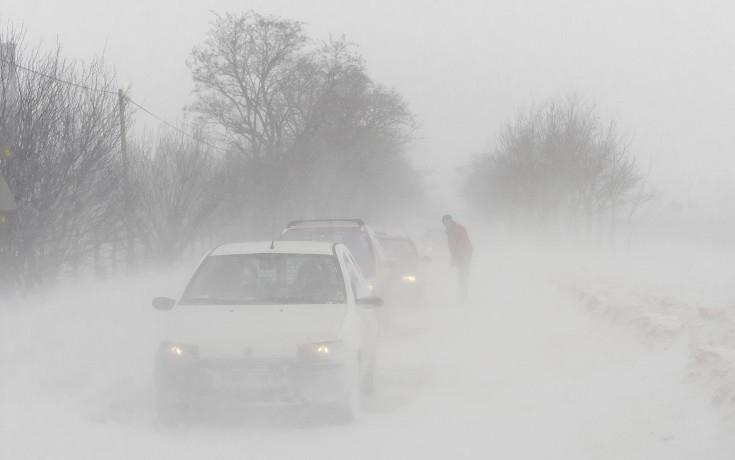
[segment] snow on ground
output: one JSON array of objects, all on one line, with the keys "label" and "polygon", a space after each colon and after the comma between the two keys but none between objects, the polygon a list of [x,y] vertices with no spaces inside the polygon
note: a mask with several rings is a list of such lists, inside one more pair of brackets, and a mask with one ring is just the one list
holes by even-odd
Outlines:
[{"label": "snow on ground", "polygon": [[624,254],[608,259],[606,264],[589,264],[572,278],[566,288],[581,300],[586,310],[596,317],[629,327],[650,344],[677,346],[687,361],[685,378],[687,382],[703,387],[711,405],[720,409],[731,432],[735,430],[735,268],[732,264],[732,254],[699,248],[694,252],[681,247],[674,249],[670,247],[663,251],[657,250],[644,258]]},{"label": "snow on ground", "polygon": [[662,261],[645,265],[622,258],[562,257],[555,251],[497,240],[478,245],[474,266],[472,301],[463,307],[455,304],[454,272],[435,263],[430,272],[432,282],[426,306],[394,311],[392,330],[381,337],[376,394],[364,400],[364,417],[349,427],[295,420],[287,412],[240,417],[212,417],[169,427],[158,424],[153,407],[153,356],[157,346],[157,324],[165,313],[151,309],[149,300],[155,295],[176,295],[189,275],[191,264],[173,273],[149,273],[114,282],[80,284],[0,307],[0,459],[63,459],[340,458],[373,459],[377,458],[714,459],[732,458],[733,447],[731,362],[733,294],[721,274],[715,280],[695,271],[653,270]]}]

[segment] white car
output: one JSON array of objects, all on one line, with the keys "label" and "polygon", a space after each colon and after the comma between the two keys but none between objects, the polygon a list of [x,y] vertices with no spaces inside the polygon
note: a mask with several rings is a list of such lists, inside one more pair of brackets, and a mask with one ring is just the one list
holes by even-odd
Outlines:
[{"label": "white car", "polygon": [[376,358],[376,320],[374,307],[382,305],[382,299],[370,295],[366,282],[355,260],[345,245],[336,243],[271,241],[222,245],[213,250],[203,259],[180,299],[158,297],[153,300],[153,307],[166,312],[165,327],[156,360],[156,392],[157,408],[162,421],[172,421],[193,407],[219,403],[246,405],[312,405],[330,408],[340,420],[349,421],[360,415],[361,392],[372,392]]}]

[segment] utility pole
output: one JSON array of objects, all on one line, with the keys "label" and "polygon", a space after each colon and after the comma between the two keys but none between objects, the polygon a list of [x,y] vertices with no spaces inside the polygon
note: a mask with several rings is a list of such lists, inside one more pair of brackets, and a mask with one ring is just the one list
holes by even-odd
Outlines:
[{"label": "utility pole", "polygon": [[[14,197],[10,189],[4,179],[3,175],[0,172],[0,212],[5,211],[12,211],[17,209],[17,205],[15,201]],[[4,223],[4,220],[0,214],[0,224]]]},{"label": "utility pole", "polygon": [[135,253],[134,240],[130,220],[131,209],[130,208],[130,190],[128,172],[128,155],[126,137],[125,96],[121,88],[118,93],[121,145],[121,156],[123,172],[123,216],[126,235],[126,251],[127,261],[126,266],[128,273],[132,272],[135,265]]}]

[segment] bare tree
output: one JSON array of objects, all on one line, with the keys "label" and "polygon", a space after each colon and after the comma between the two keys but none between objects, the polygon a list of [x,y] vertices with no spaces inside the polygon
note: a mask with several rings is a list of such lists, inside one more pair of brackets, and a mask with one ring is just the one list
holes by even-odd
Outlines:
[{"label": "bare tree", "polygon": [[115,81],[99,58],[85,65],[62,58],[60,46],[48,54],[37,49],[26,50],[17,35],[6,37],[4,41],[16,43],[14,62],[2,60],[0,75],[15,78],[16,91],[13,98],[4,98],[0,121],[0,131],[11,153],[0,160],[0,169],[17,199],[18,209],[8,224],[1,245],[4,256],[2,262],[20,289],[53,282],[62,268],[75,265],[95,247],[100,229],[107,230],[115,226],[114,205],[118,193],[119,163],[117,152],[119,137],[116,99],[110,95],[115,89]]},{"label": "bare tree", "polygon": [[211,220],[221,201],[224,186],[222,160],[214,156],[211,148],[202,140],[192,139],[181,134],[165,131],[160,134],[152,149],[149,140],[139,141],[131,166],[131,182],[135,191],[134,201],[136,229],[148,252],[157,261],[163,263],[173,262],[193,240],[214,226]]},{"label": "bare tree", "polygon": [[203,45],[194,49],[190,66],[195,84],[196,101],[190,109],[203,115],[204,119],[221,128],[225,141],[246,158],[257,161],[264,156],[279,152],[282,148],[286,121],[291,114],[285,96],[287,88],[294,77],[294,66],[307,40],[298,22],[265,17],[252,12],[237,16],[228,13],[215,19],[209,36]]},{"label": "bare tree", "polygon": [[395,204],[398,200],[385,198],[392,194],[406,198],[420,195],[421,180],[412,164],[405,158],[403,150],[415,125],[412,115],[399,95],[374,84],[368,77],[362,59],[344,38],[317,45],[307,38],[298,22],[271,17],[266,18],[252,12],[240,16],[228,15],[216,17],[206,43],[194,50],[190,64],[198,98],[191,108],[219,132],[226,147],[239,154],[243,164],[229,170],[237,173],[230,182],[240,184],[237,201],[240,213],[252,212],[261,217],[268,213],[306,214],[305,208],[313,215],[330,215],[332,210],[349,209],[363,214],[366,205],[381,203]]},{"label": "bare tree", "polygon": [[396,93],[374,84],[369,79],[354,79],[328,94],[324,118],[312,141],[312,147],[318,154],[313,156],[305,167],[310,173],[310,194],[315,212],[320,215],[328,215],[332,212],[346,214],[358,210],[363,214],[379,215],[381,210],[404,209],[413,207],[421,197],[422,183],[421,174],[402,153],[411,136],[416,123],[402,98]]},{"label": "bare tree", "polygon": [[631,205],[645,196],[645,177],[641,174],[636,160],[631,153],[629,140],[618,133],[615,123],[603,124],[595,107],[573,95],[563,99],[547,102],[519,112],[514,120],[504,125],[496,147],[487,153],[477,156],[464,170],[464,195],[479,209],[496,215],[500,212],[518,219],[537,223],[565,221],[577,228],[582,221],[587,229],[592,219],[606,214],[609,218],[609,227],[612,231],[621,209],[631,209]]}]

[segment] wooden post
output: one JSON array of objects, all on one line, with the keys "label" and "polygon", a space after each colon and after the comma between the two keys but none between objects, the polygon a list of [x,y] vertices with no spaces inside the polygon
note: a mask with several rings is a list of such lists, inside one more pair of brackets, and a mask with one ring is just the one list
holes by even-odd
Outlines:
[{"label": "wooden post", "polygon": [[123,171],[123,191],[124,195],[123,206],[123,216],[126,235],[126,267],[129,274],[135,266],[136,259],[133,235],[130,223],[130,216],[131,212],[130,205],[130,190],[128,172],[128,155],[126,137],[125,97],[121,88],[118,93],[121,145],[121,155]]},{"label": "wooden post", "polygon": [[93,255],[95,278],[97,280],[102,280],[101,272],[102,274],[102,269],[100,265],[100,244],[99,231],[97,227],[94,228],[93,235],[94,240],[93,243],[94,251]]},{"label": "wooden post", "polygon": [[116,229],[113,233],[112,243],[111,250],[111,272],[112,276],[117,276],[117,251],[118,243],[117,239],[118,237]]}]

